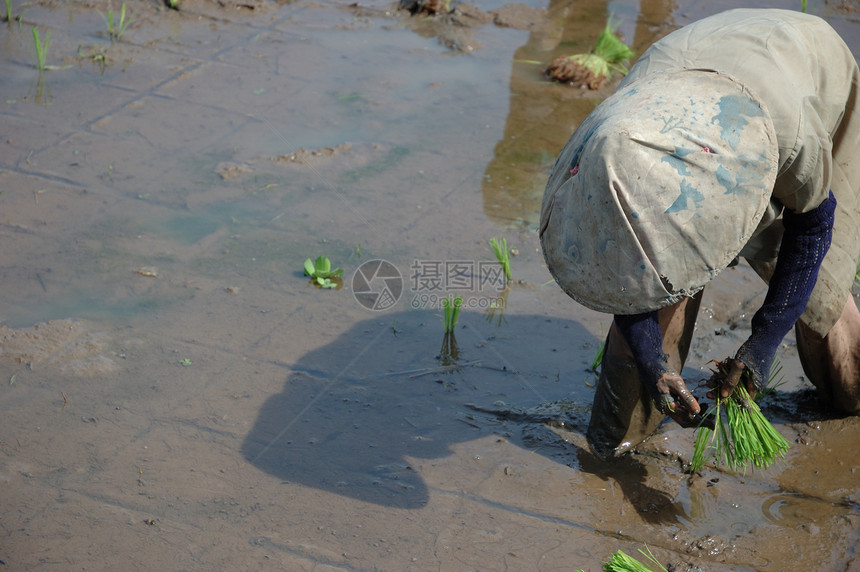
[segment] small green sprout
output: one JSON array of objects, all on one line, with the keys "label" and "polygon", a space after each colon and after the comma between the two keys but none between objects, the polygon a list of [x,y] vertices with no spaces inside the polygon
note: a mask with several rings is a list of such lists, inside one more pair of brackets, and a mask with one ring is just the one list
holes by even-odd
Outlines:
[{"label": "small green sprout", "polygon": [[46,64],[48,48],[49,48],[51,35],[49,30],[46,34],[44,42],[42,42],[37,28],[33,27],[32,31],[37,57],[37,67],[39,71],[43,71],[51,69],[55,69],[55,66],[49,66]]},{"label": "small green sprout", "polygon": [[192,365],[192,360],[188,358],[184,358],[178,361],[179,364],[184,367],[187,367]]},{"label": "small green sprout", "polygon": [[5,15],[6,21],[11,23],[12,19],[12,15],[11,0],[5,0]]},{"label": "small green sprout", "polygon": [[115,23],[114,10],[109,10],[106,17],[103,13],[102,16],[105,21],[111,41],[119,41],[121,37],[131,23],[131,16],[126,20],[126,3],[122,2],[119,18]]},{"label": "small green sprout", "polygon": [[494,236],[489,242],[490,246],[503,269],[507,280],[510,281],[512,277],[511,273],[509,251],[508,251],[506,238],[502,238],[501,242]]},{"label": "small green sprout", "polygon": [[331,279],[341,278],[343,274],[343,268],[338,268],[332,271],[330,260],[324,256],[320,256],[313,262],[309,257],[304,264],[304,274],[312,279],[316,281],[317,285],[323,288],[336,288],[338,283]]},{"label": "small green sprout", "polygon": [[452,297],[454,296],[448,296],[442,300],[443,308],[443,322],[445,329],[445,333],[449,334],[453,332],[458,320],[459,315],[463,300],[463,296]]},{"label": "small green sprout", "polygon": [[166,0],[166,3],[168,7],[172,9],[177,10],[179,9],[179,5],[181,0]]},{"label": "small green sprout", "polygon": [[594,356],[590,367],[590,371],[597,372],[598,368],[600,368],[604,356],[605,346],[605,342],[601,342],[596,351]]}]

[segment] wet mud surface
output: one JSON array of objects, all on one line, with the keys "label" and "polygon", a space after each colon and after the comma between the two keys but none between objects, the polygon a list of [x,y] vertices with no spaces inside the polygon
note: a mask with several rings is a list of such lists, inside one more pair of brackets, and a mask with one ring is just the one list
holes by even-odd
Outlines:
[{"label": "wet mud surface", "polygon": [[[292,570],[596,570],[617,549],[633,554],[647,545],[670,570],[860,570],[860,463],[856,454],[860,422],[834,415],[821,405],[801,371],[790,335],[779,350],[784,384],[764,402],[765,413],[792,444],[784,462],[764,471],[735,474],[709,463],[698,475],[688,473],[695,432],[667,423],[632,455],[608,464],[592,456],[584,439],[596,375],[590,367],[610,319],[577,306],[553,284],[539,253],[535,226],[546,174],[572,130],[613,86],[595,92],[547,81],[541,70],[558,55],[588,51],[612,11],[637,54],[668,31],[716,11],[713,2],[463,2],[451,13],[410,12],[391,2],[182,1],[178,11],[144,0],[127,2],[132,23],[112,42],[104,18],[119,2],[12,2],[13,22],[0,24],[0,417],[0,568],[11,570],[225,569]],[[730,355],[748,334],[748,322],[765,293],[755,273],[743,265],[723,273],[706,292],[685,374],[690,386],[709,376],[709,361]],[[810,2],[809,10],[827,18],[859,54],[860,30],[855,4]],[[316,288],[302,273],[303,261],[323,255],[345,271],[335,289]],[[512,285],[501,289],[487,241],[497,235],[515,249]],[[440,299],[450,293],[466,298],[453,338],[444,339]],[[46,72],[36,70],[32,27],[51,35]],[[797,9],[796,3],[772,1],[761,5]]]}]

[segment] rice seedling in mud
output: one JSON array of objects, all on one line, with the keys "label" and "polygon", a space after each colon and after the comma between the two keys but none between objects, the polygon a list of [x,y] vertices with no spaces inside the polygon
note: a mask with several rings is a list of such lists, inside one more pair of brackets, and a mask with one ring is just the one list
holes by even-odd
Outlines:
[{"label": "rice seedling in mud", "polygon": [[332,270],[330,259],[324,256],[319,256],[315,261],[308,258],[304,264],[304,275],[310,277],[313,282],[319,287],[327,289],[333,289],[339,286],[343,273],[343,269],[339,268]]},{"label": "rice seedling in mud", "polygon": [[439,357],[445,366],[455,364],[459,356],[459,351],[454,331],[457,324],[459,315],[463,300],[461,296],[448,296],[442,299],[444,335]]},{"label": "rice seedling in mud", "polygon": [[60,69],[60,66],[48,65],[47,62],[47,56],[50,43],[51,35],[50,31],[47,32],[43,42],[37,28],[33,27],[32,32],[34,41],[37,59],[37,68],[40,72],[48,70],[53,70]]},{"label": "rice seedling in mud", "polygon": [[597,373],[602,363],[604,355],[605,346],[605,342],[601,342],[596,350],[591,363],[588,371],[592,372]]},{"label": "rice seedling in mud", "polygon": [[510,266],[510,255],[508,250],[506,238],[502,238],[501,242],[494,236],[489,242],[490,246],[493,251],[505,274],[507,282],[510,282],[512,278]]},{"label": "rice seedling in mud", "polygon": [[463,300],[462,296],[449,296],[442,299],[443,311],[443,321],[445,333],[448,334],[453,332],[456,326]]},{"label": "rice seedling in mud", "polygon": [[[718,393],[727,373],[727,360],[717,363],[717,370],[708,382],[715,397],[714,406],[705,416],[713,416],[714,429],[702,424],[697,431],[690,471],[697,472],[703,467],[710,452],[714,454],[717,463],[723,462],[732,470],[745,470],[750,463],[756,468],[767,468],[778,458],[783,458],[790,445],[765,417],[755,399],[750,396],[743,380],[737,386],[732,394],[726,398],[721,398]],[[772,369],[771,375],[763,395],[775,388],[774,380],[781,370],[781,366],[775,359]]]},{"label": "rice seedling in mud", "polygon": [[[653,569],[646,566],[639,561],[620,550],[611,555],[610,559],[604,563],[602,568],[603,572],[669,572],[656,558],[646,546],[647,552],[639,548],[639,552],[647,558],[652,563],[658,567]],[[584,572],[580,568],[576,572]]]},{"label": "rice seedling in mud", "polygon": [[131,22],[131,17],[129,13],[129,19],[126,19],[126,3],[123,1],[120,11],[118,19],[115,20],[113,10],[109,10],[107,15],[101,14],[105,22],[111,41],[119,41]]},{"label": "rice seedling in mud", "polygon": [[5,18],[6,22],[10,22],[12,21],[12,17],[11,0],[5,0]]},{"label": "rice seedling in mud", "polygon": [[635,56],[634,52],[620,39],[616,33],[617,26],[613,25],[610,16],[594,47],[590,52],[558,57],[551,63],[546,72],[549,78],[564,83],[569,83],[577,86],[584,85],[593,90],[600,89],[614,71],[626,76],[627,70],[623,63]]}]

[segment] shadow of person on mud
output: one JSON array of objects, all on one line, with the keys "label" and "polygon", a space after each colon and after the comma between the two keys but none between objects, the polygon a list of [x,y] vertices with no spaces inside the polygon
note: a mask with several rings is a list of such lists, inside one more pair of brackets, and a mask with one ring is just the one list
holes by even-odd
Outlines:
[{"label": "shadow of person on mud", "polygon": [[[429,501],[428,485],[412,465],[413,460],[449,457],[454,444],[500,434],[521,446],[576,469],[590,454],[582,449],[593,390],[586,382],[594,376],[586,372],[597,346],[595,338],[576,322],[543,316],[506,316],[504,327],[493,327],[480,314],[463,312],[456,333],[460,354],[455,364],[440,357],[443,334],[437,315],[418,311],[397,313],[359,323],[333,342],[304,356],[294,365],[281,393],[271,396],[262,407],[255,424],[242,444],[242,453],[250,463],[277,478],[383,506],[410,509],[424,507]],[[644,475],[627,462],[622,466],[582,463],[582,469],[617,478],[631,499],[643,498],[653,505],[656,492],[636,480]],[[579,447],[551,431],[550,426],[568,432]],[[666,504],[672,499],[659,499],[658,504]]]}]

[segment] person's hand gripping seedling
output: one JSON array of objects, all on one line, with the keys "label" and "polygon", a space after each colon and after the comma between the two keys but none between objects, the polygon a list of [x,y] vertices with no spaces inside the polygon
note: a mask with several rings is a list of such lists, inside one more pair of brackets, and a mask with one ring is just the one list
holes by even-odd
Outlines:
[{"label": "person's hand gripping seedling", "polygon": [[[789,443],[764,416],[754,398],[764,388],[757,385],[739,360],[728,358],[717,364],[717,369],[708,381],[711,391],[707,395],[716,401],[713,410],[714,428],[700,427],[697,434],[691,468],[695,472],[702,468],[709,450],[713,450],[718,462],[722,460],[731,470],[744,469],[751,462],[755,468],[767,468],[778,458],[782,458],[789,447]],[[768,383],[770,384],[779,368],[773,368]]]}]

